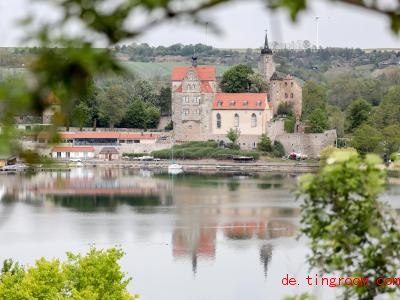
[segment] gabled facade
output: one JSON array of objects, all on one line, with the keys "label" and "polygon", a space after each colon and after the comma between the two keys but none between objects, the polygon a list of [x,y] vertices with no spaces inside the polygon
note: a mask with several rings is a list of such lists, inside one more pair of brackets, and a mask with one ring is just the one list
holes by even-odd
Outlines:
[{"label": "gabled facade", "polygon": [[203,66],[199,67],[195,63],[190,67],[180,67],[174,68],[171,76],[172,86],[172,118],[174,129],[174,139],[185,141],[192,140],[207,140],[211,131],[211,111],[213,98],[217,87],[215,71],[214,67]]}]

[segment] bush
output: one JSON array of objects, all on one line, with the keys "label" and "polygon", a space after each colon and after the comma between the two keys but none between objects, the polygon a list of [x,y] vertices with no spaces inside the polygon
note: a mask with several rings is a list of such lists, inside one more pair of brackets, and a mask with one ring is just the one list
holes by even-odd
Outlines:
[{"label": "bush", "polygon": [[393,162],[398,161],[400,158],[398,153],[392,153],[390,156],[390,160]]},{"label": "bush", "polygon": [[[260,155],[260,153],[256,151],[248,151],[237,149],[235,143],[232,149],[220,148],[218,147],[218,143],[214,141],[208,141],[206,142],[191,142],[179,145],[173,146],[174,158],[179,159],[205,159],[210,158],[222,160],[227,159],[231,159],[234,155],[249,156],[258,159]],[[170,159],[172,156],[172,148],[170,149],[159,150],[151,152],[151,155],[157,158],[164,159]]]},{"label": "bush", "polygon": [[288,133],[294,133],[295,125],[296,122],[294,117],[292,116],[291,116],[284,119],[284,131]]},{"label": "bush", "polygon": [[272,152],[274,157],[283,157],[285,155],[285,151],[283,146],[279,141],[275,140],[273,146]]},{"label": "bush", "polygon": [[260,138],[260,140],[258,144],[257,145],[257,149],[260,151],[267,152],[271,152],[272,150],[272,145],[270,139],[264,134],[262,134]]},{"label": "bush", "polygon": [[169,131],[172,130],[173,130],[173,124],[172,119],[164,128],[164,129]]},{"label": "bush", "polygon": [[134,157],[140,157],[149,155],[149,153],[123,153],[122,156],[125,156],[133,158]]},{"label": "bush", "polygon": [[43,258],[36,261],[35,265],[28,267],[23,267],[9,259],[3,262],[3,267],[0,272],[0,299],[110,299],[132,300],[138,298],[129,294],[127,287],[131,280],[121,269],[119,261],[124,255],[123,251],[118,248],[113,248],[106,250],[98,250],[92,246],[86,255],[67,253],[67,261],[63,262],[57,259],[47,260]]}]

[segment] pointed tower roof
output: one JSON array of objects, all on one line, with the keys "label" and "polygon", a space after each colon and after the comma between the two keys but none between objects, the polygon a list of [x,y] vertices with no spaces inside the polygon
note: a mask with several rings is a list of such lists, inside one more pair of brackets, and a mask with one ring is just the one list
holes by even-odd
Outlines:
[{"label": "pointed tower roof", "polygon": [[272,50],[269,47],[268,41],[267,30],[265,30],[266,34],[265,32],[265,39],[264,46],[261,50],[261,54],[272,54]]}]

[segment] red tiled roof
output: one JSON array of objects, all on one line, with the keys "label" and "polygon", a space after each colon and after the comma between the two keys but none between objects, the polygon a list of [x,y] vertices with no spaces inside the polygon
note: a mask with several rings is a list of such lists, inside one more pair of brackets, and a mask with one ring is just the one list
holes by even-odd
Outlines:
[{"label": "red tiled roof", "polygon": [[64,132],[60,133],[61,138],[66,139],[107,139],[105,138],[116,139],[156,139],[158,135],[151,133],[126,132],[118,132],[112,131],[108,132],[94,131],[84,131],[80,132]]},{"label": "red tiled roof", "polygon": [[213,67],[208,66],[188,67],[185,66],[181,67],[176,67],[172,70],[171,79],[173,81],[179,81],[183,80],[189,70],[194,70],[197,75],[201,81],[215,81],[216,79],[216,75],[215,68]]},{"label": "red tiled roof", "polygon": [[[267,98],[267,93],[217,93],[214,98],[213,103],[213,109],[220,110],[238,110],[242,109],[263,110],[266,108]],[[268,104],[270,108],[271,104]]]},{"label": "red tiled roof", "polygon": [[52,152],[93,152],[95,151],[94,147],[88,146],[57,146],[52,149]]}]

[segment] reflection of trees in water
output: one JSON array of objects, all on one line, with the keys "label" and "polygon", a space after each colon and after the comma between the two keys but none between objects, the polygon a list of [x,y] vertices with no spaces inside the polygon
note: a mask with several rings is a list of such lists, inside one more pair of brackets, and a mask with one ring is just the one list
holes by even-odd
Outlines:
[{"label": "reflection of trees in water", "polygon": [[16,199],[14,195],[9,194],[5,194],[0,200],[1,200],[0,203],[0,227],[2,227],[10,217],[15,205],[16,201]]},{"label": "reflection of trees in water", "polygon": [[136,211],[143,213],[150,213],[155,211],[149,208],[161,205],[160,197],[156,196],[140,196],[120,195],[116,196],[100,195],[93,196],[81,195],[55,195],[49,198],[56,205],[69,208],[82,212],[89,212],[104,211],[111,212],[115,211],[118,206],[122,205],[126,205],[134,207]]},{"label": "reflection of trees in water", "polygon": [[227,185],[229,191],[234,191],[238,190],[238,189],[240,186],[240,182],[237,180],[232,180],[228,182]]},{"label": "reflection of trees in water", "polygon": [[272,259],[273,246],[270,244],[264,244],[260,249],[260,255],[259,259],[261,264],[263,265],[265,279],[267,277],[268,273],[268,268],[269,264]]},{"label": "reflection of trees in water", "polygon": [[282,188],[282,183],[259,183],[261,184],[257,184],[257,188],[262,189],[271,189]]}]

